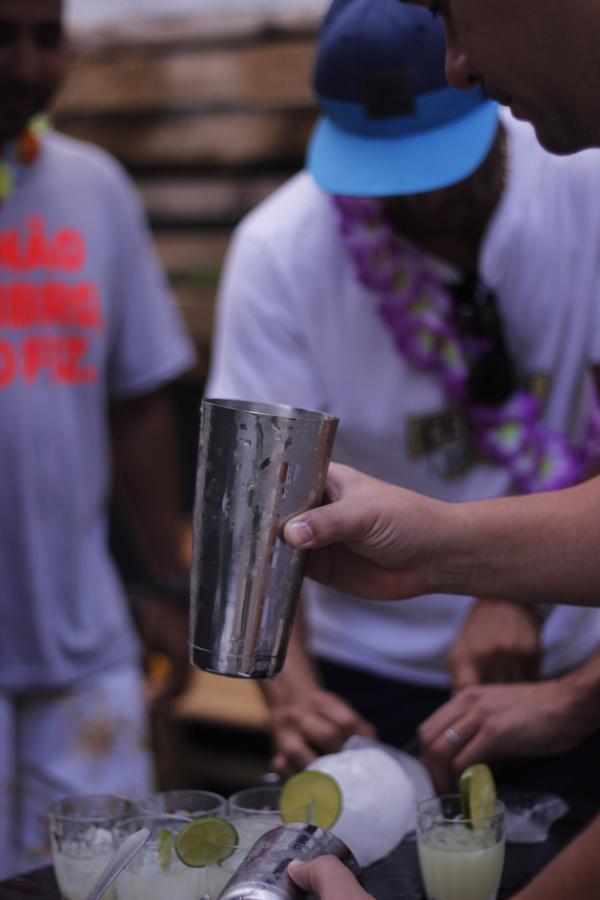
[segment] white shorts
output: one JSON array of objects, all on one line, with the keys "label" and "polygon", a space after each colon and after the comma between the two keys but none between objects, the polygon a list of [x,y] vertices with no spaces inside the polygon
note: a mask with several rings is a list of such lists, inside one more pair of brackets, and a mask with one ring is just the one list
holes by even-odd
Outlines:
[{"label": "white shorts", "polygon": [[50,862],[47,809],[53,800],[69,794],[94,793],[111,793],[135,799],[152,792],[152,769],[141,673],[137,666],[127,664],[97,674],[63,691],[17,697],[0,692],[0,879]]}]

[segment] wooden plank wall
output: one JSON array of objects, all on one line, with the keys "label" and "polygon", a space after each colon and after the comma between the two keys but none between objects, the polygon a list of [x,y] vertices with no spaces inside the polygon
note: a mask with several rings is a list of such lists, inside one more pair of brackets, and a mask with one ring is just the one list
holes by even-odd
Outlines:
[{"label": "wooden plank wall", "polygon": [[231,230],[246,212],[302,166],[305,148],[316,114],[309,82],[318,22],[307,16],[238,17],[177,19],[125,23],[116,28],[73,34],[73,57],[66,82],[55,109],[56,127],[77,137],[98,143],[119,158],[134,178],[144,200],[159,251],[198,349],[200,362],[196,376],[203,379],[208,363],[216,284]]}]

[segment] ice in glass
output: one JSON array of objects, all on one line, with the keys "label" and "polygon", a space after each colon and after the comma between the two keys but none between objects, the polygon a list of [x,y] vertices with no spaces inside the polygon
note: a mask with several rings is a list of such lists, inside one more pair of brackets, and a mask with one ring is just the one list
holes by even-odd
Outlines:
[{"label": "ice in glass", "polygon": [[476,823],[462,817],[460,795],[447,795],[430,799],[419,804],[417,820],[418,848],[420,867],[426,893],[429,900],[495,900],[500,884],[504,860],[505,842],[505,809],[500,801],[495,802],[494,811],[490,818]]}]

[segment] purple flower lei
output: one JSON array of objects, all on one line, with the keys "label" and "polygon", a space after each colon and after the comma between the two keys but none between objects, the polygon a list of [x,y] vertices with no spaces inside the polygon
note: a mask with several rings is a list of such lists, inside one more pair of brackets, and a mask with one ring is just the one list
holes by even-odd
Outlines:
[{"label": "purple flower lei", "polygon": [[476,446],[495,462],[506,467],[518,489],[528,493],[565,487],[580,481],[600,454],[600,412],[596,406],[590,418],[586,436],[580,448],[576,447],[562,434],[548,430],[542,422],[539,400],[524,390],[516,390],[501,407],[470,404],[468,399],[467,380],[471,360],[486,347],[481,341],[463,336],[452,321],[452,299],[427,259],[415,248],[399,237],[383,217],[380,202],[373,199],[334,196],[333,200],[339,219],[340,234],[353,263],[359,281],[379,296],[379,314],[391,333],[398,350],[416,369],[438,375],[450,400],[461,407],[475,438]]}]

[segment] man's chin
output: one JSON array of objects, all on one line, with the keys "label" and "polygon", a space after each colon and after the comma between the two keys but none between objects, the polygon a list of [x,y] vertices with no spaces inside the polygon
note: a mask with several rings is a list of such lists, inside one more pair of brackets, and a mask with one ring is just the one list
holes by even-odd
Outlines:
[{"label": "man's chin", "polygon": [[569,127],[557,121],[551,123],[539,121],[532,121],[539,143],[550,153],[563,156],[570,155],[591,147],[600,146],[600,130],[595,137],[591,134],[581,135],[577,129]]}]

